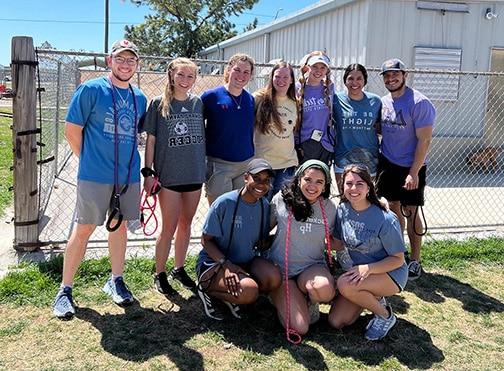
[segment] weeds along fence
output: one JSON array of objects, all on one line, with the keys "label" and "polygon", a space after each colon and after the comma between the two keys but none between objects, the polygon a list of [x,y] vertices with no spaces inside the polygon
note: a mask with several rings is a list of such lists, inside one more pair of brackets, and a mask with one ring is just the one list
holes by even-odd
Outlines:
[{"label": "weeds along fence", "polygon": [[[504,73],[431,71],[411,70],[408,76],[408,85],[420,90],[432,100],[437,110],[433,141],[429,156],[428,181],[424,211],[429,228],[428,238],[433,238],[438,234],[478,231],[502,231],[504,224]],[[107,74],[104,55],[50,50],[37,50],[38,68],[38,80],[34,81],[39,89],[37,115],[38,124],[40,128],[39,141],[42,145],[39,152],[38,178],[39,184],[38,245],[58,245],[66,242],[72,230],[78,160],[72,155],[63,135],[65,116],[73,93],[78,85],[90,79]],[[140,87],[149,99],[162,94],[166,81],[165,68],[169,60],[165,58],[147,57],[141,59],[141,65],[132,82]],[[200,71],[193,93],[197,94],[221,84],[225,61],[197,60]],[[193,224],[193,241],[199,239],[208,208],[206,201],[202,196]],[[259,65],[247,90],[253,91],[265,85],[271,65]],[[382,95],[386,94],[382,80],[376,68],[370,68],[367,90]],[[129,234],[129,245],[153,244],[154,238],[146,238],[140,231]],[[91,239],[94,243],[106,243],[107,236],[104,228],[97,228]],[[342,67],[336,67],[332,75],[337,90],[342,90]],[[146,141],[140,140],[140,153]],[[333,183],[333,194],[337,193]]]}]

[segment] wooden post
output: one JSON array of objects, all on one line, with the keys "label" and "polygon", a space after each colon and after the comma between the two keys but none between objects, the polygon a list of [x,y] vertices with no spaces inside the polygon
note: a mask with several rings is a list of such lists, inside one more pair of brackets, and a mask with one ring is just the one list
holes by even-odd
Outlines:
[{"label": "wooden post", "polygon": [[37,150],[36,103],[36,58],[32,37],[21,36],[12,38],[11,48],[13,101],[13,167],[15,219],[14,223],[15,229],[14,248],[19,251],[32,251],[38,248],[38,202],[39,198],[37,176]]}]

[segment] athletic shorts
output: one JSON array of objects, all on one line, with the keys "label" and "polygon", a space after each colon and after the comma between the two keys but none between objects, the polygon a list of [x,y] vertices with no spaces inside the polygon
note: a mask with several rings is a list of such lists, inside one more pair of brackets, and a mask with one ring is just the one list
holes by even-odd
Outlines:
[{"label": "athletic shorts", "polygon": [[[103,225],[106,219],[114,186],[113,184],[105,184],[87,181],[78,180],[77,187],[77,194],[75,222],[79,224],[84,224]],[[127,190],[124,194],[120,196],[120,209],[123,216],[123,220],[134,220],[139,219],[140,193],[140,183],[134,183],[129,185]]]},{"label": "athletic shorts", "polygon": [[313,139],[309,139],[298,146],[303,152],[303,157],[299,159],[300,166],[304,162],[311,159],[316,159],[321,161],[325,163],[330,166],[332,162],[334,157],[334,153],[329,151],[319,142]]},{"label": "athletic shorts", "polygon": [[211,157],[207,157],[207,170],[206,177],[207,181],[205,187],[206,195],[214,199],[225,193],[235,189],[239,189],[244,186],[244,173],[246,172],[247,166],[250,160],[248,160],[241,162],[231,162]]},{"label": "athletic shorts", "polygon": [[163,188],[179,193],[183,193],[192,192],[202,189],[202,185],[203,184],[199,183],[197,184],[178,185],[176,186],[167,186]]},{"label": "athletic shorts", "polygon": [[392,163],[381,154],[379,156],[378,168],[376,182],[377,193],[379,197],[384,197],[389,201],[400,201],[403,206],[424,206],[424,192],[426,184],[426,165],[422,166],[419,172],[419,185],[417,189],[411,190],[407,190],[403,188],[405,181],[410,169],[409,167],[403,167]]}]

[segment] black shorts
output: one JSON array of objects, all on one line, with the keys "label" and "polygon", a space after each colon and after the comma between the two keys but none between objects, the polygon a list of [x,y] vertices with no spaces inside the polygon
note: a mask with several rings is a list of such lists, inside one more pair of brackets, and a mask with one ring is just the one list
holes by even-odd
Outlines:
[{"label": "black shorts", "polygon": [[334,157],[334,153],[329,151],[323,147],[321,143],[312,139],[309,139],[298,146],[303,152],[303,157],[298,159],[300,166],[304,162],[308,160],[313,159],[319,160],[325,163],[329,166],[331,166]]},{"label": "black shorts", "polygon": [[403,206],[423,206],[425,201],[424,196],[424,192],[426,184],[426,165],[422,166],[419,172],[419,185],[417,189],[411,190],[406,190],[404,187],[405,179],[409,173],[410,168],[397,165],[391,162],[380,153],[379,157],[376,181],[376,189],[379,197],[384,197],[389,201],[400,201]]},{"label": "black shorts", "polygon": [[200,183],[196,184],[181,185],[173,186],[168,186],[163,188],[165,188],[175,192],[181,193],[190,192],[196,191],[201,189],[202,188],[202,184]]}]

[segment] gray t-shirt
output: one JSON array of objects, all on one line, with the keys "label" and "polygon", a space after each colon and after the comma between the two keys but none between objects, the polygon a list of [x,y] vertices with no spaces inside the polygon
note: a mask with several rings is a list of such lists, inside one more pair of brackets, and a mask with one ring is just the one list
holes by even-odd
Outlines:
[{"label": "gray t-shirt", "polygon": [[160,97],[154,98],[151,102],[146,115],[144,126],[147,133],[156,137],[154,160],[154,168],[158,173],[161,184],[165,187],[204,183],[206,174],[205,151],[205,139],[202,101],[199,97],[192,95],[185,101],[172,99],[168,118],[164,118],[159,111]]},{"label": "gray t-shirt", "polygon": [[[326,249],[325,236],[325,230],[322,213],[318,200],[313,206],[313,215],[306,220],[306,222],[298,221],[293,216],[292,221],[288,255],[289,271],[288,276],[293,277],[300,274],[309,267],[317,264],[326,265],[324,250]],[[275,263],[279,265],[283,274],[285,271],[285,259],[286,237],[288,217],[288,211],[280,192],[272,198],[270,214],[272,225],[278,225],[272,246],[268,252],[267,257]],[[336,206],[331,200],[327,199],[323,201],[327,217],[329,231],[333,230],[335,224],[336,212]]]}]

